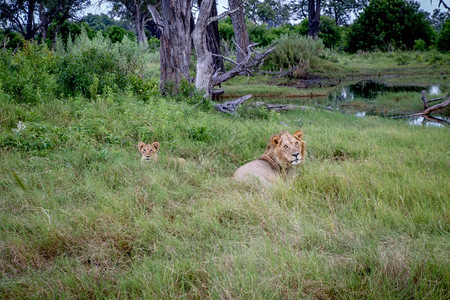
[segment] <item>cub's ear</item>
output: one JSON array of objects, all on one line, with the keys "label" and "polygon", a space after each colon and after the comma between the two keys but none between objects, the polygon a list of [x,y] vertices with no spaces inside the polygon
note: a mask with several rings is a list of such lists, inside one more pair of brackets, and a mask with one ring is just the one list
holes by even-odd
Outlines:
[{"label": "cub's ear", "polygon": [[274,146],[276,146],[280,144],[282,140],[280,136],[279,135],[275,135],[271,137],[270,143]]},{"label": "cub's ear", "polygon": [[138,145],[137,144],[139,150],[143,150],[142,149],[145,145],[145,143],[141,142],[139,142]]},{"label": "cub's ear", "polygon": [[160,146],[159,142],[155,142],[151,145],[153,146],[155,150],[158,150]]},{"label": "cub's ear", "polygon": [[299,140],[302,140],[303,134],[303,132],[301,130],[297,130],[294,134],[293,136]]}]

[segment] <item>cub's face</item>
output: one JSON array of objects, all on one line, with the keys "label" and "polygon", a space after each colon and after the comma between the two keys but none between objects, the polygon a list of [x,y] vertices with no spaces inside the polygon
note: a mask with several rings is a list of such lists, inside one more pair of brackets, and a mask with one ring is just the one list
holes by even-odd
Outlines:
[{"label": "cub's face", "polygon": [[157,152],[157,151],[159,148],[159,143],[157,142],[155,142],[151,144],[146,144],[142,142],[139,142],[138,144],[138,148],[142,156],[141,159],[144,161],[152,161],[156,162],[158,157]]},{"label": "cub's face", "polygon": [[306,143],[302,140],[303,134],[301,130],[297,130],[293,135],[289,134],[288,132],[284,131],[278,135],[272,136],[270,146],[268,147],[272,147],[276,158],[281,165],[288,166],[292,166],[300,164],[302,162],[304,162],[306,154]]}]

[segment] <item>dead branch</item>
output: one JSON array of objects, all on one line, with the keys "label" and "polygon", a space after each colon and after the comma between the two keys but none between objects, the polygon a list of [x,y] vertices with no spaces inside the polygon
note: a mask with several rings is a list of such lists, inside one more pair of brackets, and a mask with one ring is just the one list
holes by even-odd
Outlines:
[{"label": "dead branch", "polygon": [[433,99],[431,100],[427,100],[426,96],[426,92],[424,89],[422,92],[422,100],[424,104],[424,110],[421,112],[408,115],[399,116],[393,117],[395,118],[414,117],[418,116],[422,116],[428,120],[438,122],[438,123],[450,125],[447,121],[440,119],[434,117],[430,115],[431,112],[450,106],[450,98],[449,98],[442,102],[438,104],[434,105],[430,107],[427,105],[431,102],[441,100],[447,96],[442,97]]},{"label": "dead branch", "polygon": [[241,104],[252,97],[252,94],[249,94],[236,99],[231,101],[226,102],[222,104],[215,104],[215,109],[221,112],[232,114],[235,113],[239,105]]},{"label": "dead branch", "polygon": [[252,49],[258,44],[252,44],[247,47],[249,51],[246,57],[231,70],[227,72],[213,76],[211,80],[211,85],[212,87],[220,84],[238,75],[247,74],[252,74],[252,70],[256,70],[260,67],[267,55],[276,50],[273,47],[261,53]]},{"label": "dead branch", "polygon": [[417,116],[428,115],[432,112],[436,110],[438,110],[450,105],[450,98],[449,98],[443,102],[440,103],[430,107],[419,113],[417,113],[411,116]]},{"label": "dead branch", "polygon": [[423,115],[422,118],[423,116],[426,120],[430,121],[444,125],[450,126],[450,122],[446,121],[446,120],[434,117],[430,115]]},{"label": "dead branch", "polygon": [[239,6],[234,9],[230,11],[226,11],[214,17],[209,18],[208,22],[207,23],[208,25],[216,21],[218,21],[223,18],[239,10],[240,8],[240,6]]}]

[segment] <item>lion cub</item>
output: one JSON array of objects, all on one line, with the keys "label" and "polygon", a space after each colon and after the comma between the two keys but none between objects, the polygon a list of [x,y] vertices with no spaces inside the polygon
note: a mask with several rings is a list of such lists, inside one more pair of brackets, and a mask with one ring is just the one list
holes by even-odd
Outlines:
[{"label": "lion cub", "polygon": [[[158,160],[158,156],[157,151],[159,150],[160,146],[159,142],[155,142],[151,144],[146,144],[143,142],[139,142],[138,144],[138,148],[142,156],[141,159],[143,161],[150,161],[157,162]],[[171,158],[169,159],[177,163],[184,163],[188,162],[185,159],[181,158]]]},{"label": "lion cub", "polygon": [[232,178],[238,181],[243,181],[247,182],[253,178],[257,178],[264,186],[269,186],[283,174],[289,171],[292,167],[304,162],[306,154],[306,143],[302,140],[303,134],[302,130],[298,130],[292,135],[285,131],[284,131],[277,135],[272,136],[264,154],[258,159],[250,162],[237,169],[233,175]]},{"label": "lion cub", "polygon": [[151,144],[146,144],[143,142],[139,142],[138,144],[138,148],[142,156],[141,159],[143,161],[150,161],[157,162],[158,158],[158,156],[157,152],[160,146],[159,142],[155,142]]}]

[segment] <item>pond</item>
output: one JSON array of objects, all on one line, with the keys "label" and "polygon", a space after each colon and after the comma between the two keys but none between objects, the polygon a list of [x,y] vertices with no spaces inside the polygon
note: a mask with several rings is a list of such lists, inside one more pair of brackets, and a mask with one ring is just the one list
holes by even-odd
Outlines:
[{"label": "pond", "polygon": [[437,85],[433,85],[430,87],[428,89],[423,86],[415,85],[393,85],[375,81],[371,80],[365,80],[357,83],[348,85],[342,86],[331,92],[328,96],[329,101],[332,103],[338,104],[342,102],[347,102],[357,100],[369,100],[374,99],[381,94],[389,92],[393,93],[404,92],[416,92],[420,93],[422,90],[427,89],[429,93],[431,95],[436,95],[441,94],[441,88]]},{"label": "pond", "polygon": [[[439,95],[443,92],[440,86],[436,84],[430,86],[406,84],[389,84],[372,80],[364,80],[356,83],[341,85],[337,87],[327,94],[317,95],[313,94],[309,95],[282,97],[262,97],[254,96],[253,102],[262,101],[268,103],[305,105],[315,107],[321,107],[325,109],[339,111],[356,115],[358,117],[364,117],[370,115],[385,115],[383,116],[396,115],[394,107],[394,114],[391,110],[388,114],[376,110],[378,96],[388,93],[394,93],[393,99],[395,99],[395,93],[413,92],[418,94],[417,100],[419,105],[422,90],[427,90],[428,95]],[[450,122],[450,118],[433,118],[425,119],[422,117],[409,118],[409,124],[414,125],[437,126],[444,126]],[[407,109],[400,104],[396,107],[403,107],[403,110]],[[399,114],[407,114],[399,111]]]}]

